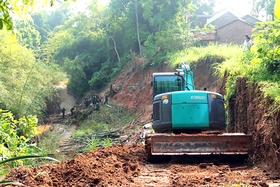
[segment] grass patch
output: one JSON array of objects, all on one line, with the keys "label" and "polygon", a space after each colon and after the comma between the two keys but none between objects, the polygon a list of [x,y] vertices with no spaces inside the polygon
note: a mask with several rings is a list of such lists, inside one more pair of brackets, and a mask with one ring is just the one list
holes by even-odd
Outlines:
[{"label": "grass patch", "polygon": [[86,151],[92,150],[98,147],[99,145],[100,147],[100,139],[96,137],[90,137],[92,138],[88,139],[88,143],[85,149],[88,150]]},{"label": "grass patch", "polygon": [[50,155],[55,158],[60,160],[60,153],[56,150],[58,150],[60,144],[61,134],[60,132],[48,131],[46,132],[45,132],[40,141],[39,146],[38,144],[39,149],[41,149],[43,155]]},{"label": "grass patch", "polygon": [[238,54],[242,53],[242,49],[238,46],[237,45],[217,44],[213,43],[205,47],[191,47],[182,51],[174,52],[176,53],[171,53],[167,55],[168,63],[171,67],[176,67],[182,62],[186,62],[193,63],[204,60],[208,60],[214,57],[214,59],[232,59],[232,60],[237,57],[238,57]]},{"label": "grass patch", "polygon": [[[111,107],[109,107],[102,105],[99,111],[93,111],[79,126],[73,134],[74,137],[79,137],[96,133],[107,131],[112,131],[116,129],[124,129],[127,125],[125,124],[128,124],[134,119],[135,115],[135,113],[124,108],[115,105],[111,105]],[[90,108],[86,110],[91,110]]]},{"label": "grass patch", "polygon": [[[225,99],[228,100],[231,98],[235,97],[236,81],[239,77],[246,77],[249,82],[258,82],[262,85],[261,87],[265,97],[270,96],[278,105],[280,102],[280,82],[273,77],[272,77],[270,72],[263,59],[259,58],[259,51],[257,47],[256,48],[257,44],[252,47],[250,51],[244,53],[242,48],[238,45],[214,44],[214,43],[204,47],[191,47],[185,50],[179,51],[175,53],[171,53],[167,55],[167,62],[170,67],[176,67],[182,62],[196,63],[202,61],[212,61],[213,65],[212,66],[215,72],[214,75],[223,78],[226,73],[228,77],[226,85],[226,92]],[[221,61],[223,59],[222,63],[215,63],[215,61]]]}]

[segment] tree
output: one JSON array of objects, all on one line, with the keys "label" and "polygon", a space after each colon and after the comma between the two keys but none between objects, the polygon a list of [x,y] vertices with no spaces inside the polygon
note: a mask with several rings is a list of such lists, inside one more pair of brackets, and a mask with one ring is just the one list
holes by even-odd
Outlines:
[{"label": "tree", "polygon": [[254,53],[253,57],[254,57],[252,61],[256,63],[256,62],[260,62],[261,66],[265,73],[258,72],[260,73],[257,73],[264,77],[268,80],[277,81],[279,81],[280,77],[280,49],[279,45],[280,37],[279,33],[280,25],[280,19],[276,19],[275,21],[265,22],[259,22],[254,30],[256,31],[253,34],[257,50],[255,55]]},{"label": "tree", "polygon": [[48,2],[49,4],[50,2],[50,6],[53,6],[54,4],[54,0],[47,1],[41,0],[37,1],[27,0],[22,1],[20,0],[10,1],[12,0],[7,0],[5,1],[1,1],[0,6],[0,29],[1,31],[4,27],[5,28],[8,30],[13,30],[14,28],[14,22],[12,18],[15,16],[16,17],[25,18],[29,12],[31,12],[37,9],[41,6],[46,6]]},{"label": "tree", "polygon": [[274,10],[275,0],[253,0],[253,14],[256,16],[260,15],[261,12],[265,12],[264,18],[265,17],[267,17],[269,19],[273,19],[274,15]]},{"label": "tree", "polygon": [[214,9],[213,11],[215,4],[216,0],[197,0],[192,2],[196,5],[197,9],[195,13],[197,14],[195,15],[212,15],[214,13]]},{"label": "tree", "polygon": [[19,44],[15,39],[14,35],[6,31],[0,31],[0,70],[0,92],[1,96],[0,101],[0,108],[10,110],[17,117],[28,115],[36,115],[40,118],[45,111],[45,104],[47,99],[50,99],[55,90],[54,85],[65,79],[65,76],[54,68],[54,66],[49,66],[36,60],[33,51]]},{"label": "tree", "polygon": [[62,67],[71,76],[69,82],[68,87],[74,94],[80,95],[84,92],[90,89],[99,89],[110,80],[109,72],[101,70],[102,68],[108,66],[103,64],[108,60],[107,45],[107,40],[110,39],[105,30],[106,23],[104,7],[99,4],[97,0],[95,0],[90,3],[86,12],[77,14],[60,26],[57,26],[51,34],[49,39],[44,46],[45,51],[44,52],[48,62],[54,62]]},{"label": "tree", "polygon": [[29,21],[25,23],[23,21],[20,21],[16,22],[17,31],[16,36],[17,34],[17,38],[21,45],[26,47],[30,49],[38,50],[39,47],[41,42],[41,36],[39,31],[35,28],[34,24],[30,21]]},{"label": "tree", "polygon": [[134,0],[135,6],[135,11],[136,23],[137,37],[139,49],[140,56],[142,56],[141,41],[140,39],[139,26],[138,11],[138,0]]}]

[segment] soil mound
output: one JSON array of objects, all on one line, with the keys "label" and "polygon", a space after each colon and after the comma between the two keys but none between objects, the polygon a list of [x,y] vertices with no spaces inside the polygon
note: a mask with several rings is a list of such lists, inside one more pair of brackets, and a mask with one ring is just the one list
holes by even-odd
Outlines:
[{"label": "soil mound", "polygon": [[79,155],[75,158],[58,164],[49,164],[32,168],[26,168],[20,167],[11,171],[6,180],[15,180],[27,186],[35,187],[39,186],[43,187],[60,186],[75,186],[79,187],[96,186],[166,186],[226,186],[229,184],[234,184],[258,186],[268,186],[268,182],[266,172],[256,168],[250,168],[245,165],[232,165],[217,163],[196,163],[190,164],[188,160],[184,159],[174,159],[168,163],[163,163],[153,164],[146,162],[144,148],[143,144],[119,144],[111,147],[99,148],[92,151]]},{"label": "soil mound", "polygon": [[145,161],[144,149],[142,144],[135,144],[131,145],[121,144],[110,147],[102,148],[98,148],[92,151],[87,152],[65,162],[57,164],[50,164],[32,168],[26,168],[20,167],[11,171],[7,178],[9,180],[15,180],[27,186],[97,186],[122,186],[132,184],[134,183],[134,178],[139,176],[141,168]]}]

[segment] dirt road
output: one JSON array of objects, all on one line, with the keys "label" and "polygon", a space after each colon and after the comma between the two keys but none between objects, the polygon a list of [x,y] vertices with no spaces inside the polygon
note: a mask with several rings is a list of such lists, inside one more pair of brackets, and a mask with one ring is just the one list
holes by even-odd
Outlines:
[{"label": "dirt road", "polygon": [[65,107],[68,113],[69,113],[72,107],[76,105],[76,100],[73,96],[69,95],[67,89],[67,85],[63,84],[60,84],[60,85],[56,87],[59,89],[60,93],[60,108],[61,108]]},{"label": "dirt road", "polygon": [[58,164],[49,164],[33,168],[19,168],[12,170],[7,179],[16,180],[28,186],[118,186],[166,186],[231,186],[272,186],[272,183],[280,182],[278,178],[274,178],[268,173],[256,167],[251,168],[245,165],[233,165],[222,163],[191,163],[174,159],[170,162],[153,164],[146,162],[144,147],[142,144],[120,144],[110,147],[102,148],[98,148],[94,150],[77,156],[77,157]]}]

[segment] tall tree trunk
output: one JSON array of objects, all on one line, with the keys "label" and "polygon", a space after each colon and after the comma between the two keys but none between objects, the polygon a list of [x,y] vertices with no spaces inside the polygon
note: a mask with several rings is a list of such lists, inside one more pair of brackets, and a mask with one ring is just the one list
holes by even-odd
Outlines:
[{"label": "tall tree trunk", "polygon": [[140,56],[142,56],[141,44],[140,39],[139,27],[138,18],[138,0],[134,0],[135,4],[135,8],[136,22],[137,35],[138,39],[139,51]]},{"label": "tall tree trunk", "polygon": [[111,38],[114,44],[114,49],[117,55],[118,61],[120,61],[120,58],[119,54],[117,50],[116,43],[112,35]]}]

